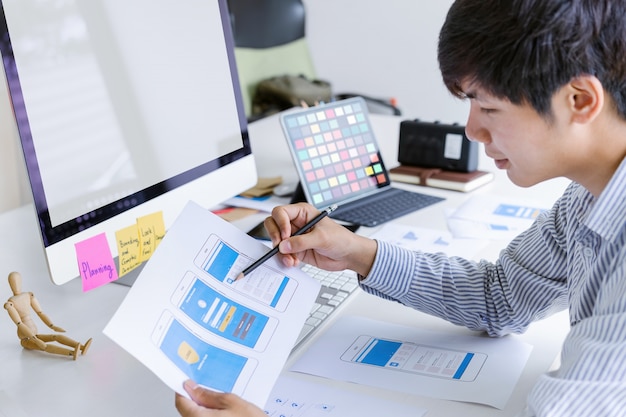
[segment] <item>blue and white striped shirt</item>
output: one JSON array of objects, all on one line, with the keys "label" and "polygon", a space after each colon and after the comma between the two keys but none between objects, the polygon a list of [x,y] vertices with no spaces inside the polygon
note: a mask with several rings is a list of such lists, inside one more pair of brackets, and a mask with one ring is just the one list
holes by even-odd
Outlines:
[{"label": "blue and white striped shirt", "polygon": [[360,284],[365,291],[396,301],[471,329],[482,330],[493,336],[525,331],[529,323],[569,307],[571,329],[563,345],[560,369],[541,377],[529,396],[528,411],[531,416],[626,416],[626,159],[597,199],[579,184],[572,183],[551,210],[540,215],[529,229],[516,238],[503,250],[495,263],[485,261],[475,262],[456,257],[415,252],[379,241],[377,255],[370,273]]}]

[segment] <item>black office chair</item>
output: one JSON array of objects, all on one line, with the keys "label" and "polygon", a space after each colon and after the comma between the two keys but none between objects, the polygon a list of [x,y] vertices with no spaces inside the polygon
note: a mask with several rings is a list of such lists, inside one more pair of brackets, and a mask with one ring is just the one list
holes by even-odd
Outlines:
[{"label": "black office chair", "polygon": [[[260,81],[274,76],[289,75],[303,76],[311,80],[318,79],[315,71],[306,39],[306,13],[302,0],[228,0],[235,43],[235,53],[243,98],[247,117],[252,117],[252,99],[257,85]],[[333,94],[335,99],[341,99],[357,95],[364,97],[371,112],[400,115],[401,111],[389,100],[375,98],[356,93]]]}]

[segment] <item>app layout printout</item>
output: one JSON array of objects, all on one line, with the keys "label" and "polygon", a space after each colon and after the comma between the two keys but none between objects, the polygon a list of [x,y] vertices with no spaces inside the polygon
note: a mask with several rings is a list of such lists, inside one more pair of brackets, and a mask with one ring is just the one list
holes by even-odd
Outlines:
[{"label": "app layout printout", "polygon": [[191,272],[187,272],[174,293],[171,300],[173,304],[204,329],[225,339],[260,351],[264,350],[277,325],[277,319],[263,314],[230,299],[213,288],[204,281]]},{"label": "app layout printout", "polygon": [[302,186],[310,202],[317,207],[326,206],[348,200],[389,184],[389,179],[386,173],[372,130],[366,115],[367,109],[364,101],[352,99],[331,103],[293,114],[284,114],[283,123],[294,158],[302,179]]},{"label": "app layout printout", "polygon": [[256,367],[256,360],[222,349],[204,341],[184,326],[168,312],[164,312],[154,330],[152,336],[152,340],[171,361],[190,378],[202,385],[220,391],[230,392],[234,390],[239,391],[246,387],[235,386],[239,384],[246,384],[250,375]]},{"label": "app layout printout", "polygon": [[238,274],[254,260],[240,253],[232,246],[223,241],[215,235],[211,235],[195,259],[195,263],[211,277],[223,283],[230,284],[232,289],[268,306],[279,311],[285,311],[297,287],[297,282],[280,272],[266,265],[259,267],[245,279],[235,280]]},{"label": "app layout printout", "polygon": [[320,284],[298,269],[283,269],[274,258],[242,280],[232,281],[252,260],[267,248],[244,232],[197,204],[189,202],[171,227],[152,258],[146,265],[103,332],[151,370],[172,389],[184,395],[183,382],[190,378],[214,390],[232,392],[259,406],[263,406],[291,351],[319,291]]},{"label": "app layout printout", "polygon": [[510,204],[502,203],[497,206],[493,212],[494,215],[504,216],[509,217],[523,219],[527,219],[531,220],[536,218],[544,210],[539,208]]},{"label": "app layout printout", "polygon": [[410,372],[462,381],[474,381],[487,357],[484,353],[461,351],[406,342],[387,340],[366,336],[360,336],[340,358],[345,361]]}]

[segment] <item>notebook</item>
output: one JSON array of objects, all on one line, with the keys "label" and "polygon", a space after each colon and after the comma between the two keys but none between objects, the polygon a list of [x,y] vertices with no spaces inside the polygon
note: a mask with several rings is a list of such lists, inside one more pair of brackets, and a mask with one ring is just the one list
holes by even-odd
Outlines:
[{"label": "notebook", "polygon": [[366,103],[360,96],[284,113],[280,119],[300,181],[301,190],[306,200],[320,210],[336,203],[340,207],[330,215],[335,219],[358,225],[372,227],[443,200],[443,198],[392,187],[390,177],[382,159],[379,147],[371,127]]}]

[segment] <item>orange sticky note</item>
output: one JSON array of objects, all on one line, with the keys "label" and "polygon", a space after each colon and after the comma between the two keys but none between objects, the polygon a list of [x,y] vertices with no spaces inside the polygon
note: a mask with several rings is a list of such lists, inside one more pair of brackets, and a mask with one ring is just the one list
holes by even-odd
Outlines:
[{"label": "orange sticky note", "polygon": [[140,258],[142,262],[146,261],[150,258],[165,235],[165,227],[162,212],[157,212],[152,214],[141,217],[137,219],[137,225],[139,233],[140,247]]},{"label": "orange sticky note", "polygon": [[82,279],[83,289],[85,292],[118,279],[118,275],[113,257],[105,235],[103,233],[75,244],[79,271]]},{"label": "orange sticky note", "polygon": [[117,245],[118,253],[119,277],[123,276],[137,267],[141,264],[141,258],[139,234],[137,223],[120,230],[115,233]]}]

